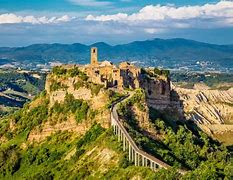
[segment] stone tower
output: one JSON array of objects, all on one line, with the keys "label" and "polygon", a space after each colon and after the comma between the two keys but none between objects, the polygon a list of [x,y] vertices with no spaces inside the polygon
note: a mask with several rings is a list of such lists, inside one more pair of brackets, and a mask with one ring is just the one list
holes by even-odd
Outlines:
[{"label": "stone tower", "polygon": [[98,49],[96,47],[92,47],[94,48],[91,48],[91,65],[98,65]]}]

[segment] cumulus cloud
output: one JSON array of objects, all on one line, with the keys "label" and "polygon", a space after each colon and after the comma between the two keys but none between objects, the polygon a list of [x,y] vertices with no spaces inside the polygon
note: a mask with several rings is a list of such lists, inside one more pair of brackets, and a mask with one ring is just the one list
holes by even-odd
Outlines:
[{"label": "cumulus cloud", "polygon": [[[211,26],[209,27],[218,26],[233,26],[233,1],[219,1],[218,3],[212,4],[207,4],[200,6],[197,5],[193,6],[185,6],[177,7],[173,5],[167,5],[163,6],[159,5],[150,5],[143,8],[138,12],[132,14],[120,13],[112,15],[102,15],[98,16],[88,15],[85,20],[92,21],[99,21],[103,22],[112,21],[134,25],[145,24],[145,21],[153,26],[156,22],[157,26],[163,26],[165,25],[169,27],[172,26],[172,27],[181,28],[197,27],[197,24],[200,28],[202,26],[206,27]],[[150,30],[145,30],[150,33],[154,31]],[[155,27],[150,27],[153,29]]]},{"label": "cumulus cloud", "polygon": [[143,30],[147,33],[152,34],[161,33],[165,31],[164,29],[152,28],[146,28]]},{"label": "cumulus cloud", "polygon": [[[209,41],[213,42],[217,41],[224,44],[228,41],[232,43],[233,39],[233,1],[219,1],[214,4],[205,4],[201,6],[184,6],[178,7],[173,4],[169,4],[164,6],[160,5],[150,5],[143,8],[137,12],[130,14],[124,13],[120,10],[116,10],[117,14],[95,15],[92,14],[84,17],[77,13],[71,12],[66,15],[56,14],[43,16],[30,14],[30,15],[9,14],[0,14],[0,42],[3,46],[10,45],[31,44],[41,42],[41,43],[58,42],[70,43],[75,42],[81,42],[88,43],[96,41],[105,41],[115,43],[120,43],[142,39],[148,39],[158,37],[163,38],[180,37],[201,40],[209,39]],[[86,4],[88,2],[100,2],[96,0],[85,0]],[[102,2],[108,2],[109,0],[103,1]],[[26,12],[30,13],[34,12]]]},{"label": "cumulus cloud", "polygon": [[112,5],[112,2],[106,1],[89,0],[88,0],[70,0],[68,1],[76,5],[83,6],[92,6],[99,7]]},{"label": "cumulus cloud", "polygon": [[0,24],[11,24],[22,23],[39,24],[45,24],[58,23],[71,21],[74,18],[72,18],[67,15],[66,15],[59,17],[48,17],[42,16],[44,17],[27,16],[17,16],[16,14],[10,13],[6,13],[8,14],[0,14]]}]

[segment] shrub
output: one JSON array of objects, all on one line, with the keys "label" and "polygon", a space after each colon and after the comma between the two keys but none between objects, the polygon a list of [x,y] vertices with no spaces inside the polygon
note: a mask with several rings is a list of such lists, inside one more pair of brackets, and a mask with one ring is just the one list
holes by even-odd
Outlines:
[{"label": "shrub", "polygon": [[162,75],[166,76],[164,77],[169,77],[170,73],[170,71],[168,70],[162,70]]},{"label": "shrub", "polygon": [[129,106],[130,107],[134,105],[135,105],[140,109],[138,110],[145,111],[145,105],[144,107],[145,101],[145,93],[143,89],[137,89],[136,91],[135,89],[135,94],[129,99],[125,102],[124,103],[120,103],[119,107],[118,108],[118,112],[120,116],[123,116],[127,118],[127,119],[131,119],[132,118],[130,110]]},{"label": "shrub", "polygon": [[164,75],[165,77],[169,77],[170,73],[170,71],[168,70],[161,70],[157,68],[154,68],[154,74],[159,75]]},{"label": "shrub", "polygon": [[16,146],[11,146],[5,149],[0,149],[0,177],[2,176],[11,175],[13,174],[19,169],[20,165],[20,155]]},{"label": "shrub", "polygon": [[79,159],[80,156],[85,153],[85,150],[83,149],[77,149],[76,153],[75,153],[74,157],[76,160]]},{"label": "shrub", "polygon": [[58,76],[73,77],[77,76],[83,81],[87,81],[88,77],[85,73],[80,70],[79,69],[79,68],[75,66],[74,68],[66,69],[60,66],[57,66],[53,68],[52,71],[53,74]]},{"label": "shrub", "polygon": [[15,135],[30,130],[34,127],[40,125],[41,123],[46,121],[48,117],[48,108],[49,100],[47,99],[42,99],[41,104],[28,110],[28,107],[26,106],[22,109],[14,114],[12,118],[17,125],[19,127],[15,130],[17,131]]},{"label": "shrub", "polygon": [[83,81],[87,81],[89,77],[84,73],[82,71],[79,75],[80,79]]},{"label": "shrub", "polygon": [[86,84],[87,88],[91,90],[92,95],[98,95],[98,94],[100,91],[104,86],[100,84],[96,84],[89,82],[90,83]]},{"label": "shrub", "polygon": [[62,82],[52,81],[51,85],[50,86],[50,91],[56,91],[60,89],[64,89],[63,90],[68,88],[68,86],[61,83]]},{"label": "shrub", "polygon": [[131,163],[128,159],[128,155],[126,153],[120,158],[119,163],[119,167],[123,168],[127,168],[128,166],[132,165],[132,161]]},{"label": "shrub", "polygon": [[76,147],[78,148],[76,149],[79,149],[85,145],[93,141],[94,141],[105,131],[104,128],[102,128],[100,124],[94,124],[86,133],[77,143]]},{"label": "shrub", "polygon": [[75,115],[77,123],[79,123],[83,121],[81,120],[87,119],[87,115],[89,108],[88,104],[85,102],[83,102],[80,107],[76,110]]},{"label": "shrub", "polygon": [[58,115],[61,114],[63,115],[64,114],[71,112],[75,114],[75,116],[77,123],[79,123],[83,121],[81,120],[87,119],[87,115],[89,110],[91,111],[87,102],[81,99],[75,99],[73,95],[71,94],[66,94],[64,101],[64,103],[60,104],[62,103],[55,102],[55,103],[51,109],[50,112],[50,114],[57,113]]},{"label": "shrub", "polygon": [[73,67],[75,68],[68,69],[67,73],[70,77],[74,77],[79,75],[81,72],[78,68],[79,67]]},{"label": "shrub", "polygon": [[81,81],[76,82],[74,85],[74,89],[77,90],[85,85],[83,81],[79,80]]},{"label": "shrub", "polygon": [[120,93],[110,90],[108,92],[109,98],[109,102],[107,104],[107,108],[110,108],[112,106],[113,102],[117,101],[118,100],[123,97],[124,97],[124,95]]},{"label": "shrub", "polygon": [[156,68],[154,68],[154,73],[157,75],[162,75],[162,71],[160,69]]},{"label": "shrub", "polygon": [[90,109],[89,111],[89,115],[88,115],[91,120],[95,118],[95,116],[99,113],[97,112],[99,111],[95,110]]},{"label": "shrub", "polygon": [[67,72],[67,70],[59,66],[57,66],[53,68],[52,71],[53,74],[58,76],[63,75],[65,75]]}]

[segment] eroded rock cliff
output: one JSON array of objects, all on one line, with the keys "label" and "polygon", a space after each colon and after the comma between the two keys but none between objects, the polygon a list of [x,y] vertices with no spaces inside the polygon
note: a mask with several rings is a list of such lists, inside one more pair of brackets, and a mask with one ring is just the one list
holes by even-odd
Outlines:
[{"label": "eroded rock cliff", "polygon": [[200,85],[196,85],[193,89],[189,89],[174,87],[174,89],[178,94],[180,100],[183,106],[183,111],[186,119],[190,119],[197,123],[201,128],[210,134],[214,135],[215,134],[220,134],[232,132],[233,134],[233,88],[226,90],[212,90],[207,87]]}]

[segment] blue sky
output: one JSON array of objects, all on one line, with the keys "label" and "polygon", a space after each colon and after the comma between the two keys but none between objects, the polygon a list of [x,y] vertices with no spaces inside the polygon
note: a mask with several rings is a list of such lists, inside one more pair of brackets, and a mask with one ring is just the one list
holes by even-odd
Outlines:
[{"label": "blue sky", "polygon": [[112,44],[118,44],[125,43],[137,40],[142,40],[156,38],[187,38],[205,42],[221,44],[233,44],[233,1],[229,1],[209,0],[205,1],[195,0],[171,0],[169,1],[155,0],[67,0],[0,0],[0,46],[24,46],[36,43],[74,43],[78,42],[82,43],[89,44],[99,41],[103,41]]},{"label": "blue sky", "polygon": [[[205,0],[207,1],[199,0],[172,0],[168,1],[160,0],[110,0],[112,1],[104,0],[95,0],[80,0],[82,1],[76,0],[0,0],[0,12],[8,12],[29,11],[33,11],[31,10],[38,11],[63,12],[69,12],[73,11],[75,12],[80,11],[78,12],[84,11],[82,12],[89,11],[98,11],[95,13],[99,13],[110,12],[110,11],[111,10],[107,11],[108,8],[114,11],[113,7],[114,8],[126,8],[126,12],[128,8],[132,8],[131,12],[133,12],[133,10],[136,10],[141,7],[141,8],[147,5],[156,4],[166,5],[169,4],[174,4],[179,6],[188,5],[202,5],[206,3],[212,3],[219,2],[216,0]],[[107,5],[103,6],[99,6],[92,2],[107,2]],[[85,2],[86,1],[86,3],[82,3]]]}]

